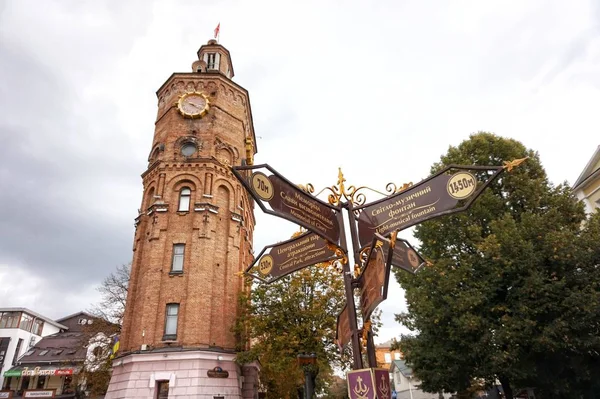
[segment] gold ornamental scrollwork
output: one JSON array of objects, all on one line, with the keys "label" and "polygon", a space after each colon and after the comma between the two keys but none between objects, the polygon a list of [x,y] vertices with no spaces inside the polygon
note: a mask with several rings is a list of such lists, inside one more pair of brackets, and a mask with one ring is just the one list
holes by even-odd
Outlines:
[{"label": "gold ornamental scrollwork", "polygon": [[338,170],[338,180],[336,185],[324,188],[315,194],[314,186],[310,183],[305,185],[301,184],[297,185],[301,190],[316,197],[327,191],[328,193],[328,203],[333,206],[340,206],[342,200],[352,204],[354,208],[365,204],[367,198],[363,190],[367,190],[383,196],[389,196],[403,191],[412,186],[412,183],[404,183],[403,185],[399,186],[394,183],[388,183],[386,186],[386,193],[366,186],[353,186],[355,185],[346,186],[346,180],[340,167]]}]

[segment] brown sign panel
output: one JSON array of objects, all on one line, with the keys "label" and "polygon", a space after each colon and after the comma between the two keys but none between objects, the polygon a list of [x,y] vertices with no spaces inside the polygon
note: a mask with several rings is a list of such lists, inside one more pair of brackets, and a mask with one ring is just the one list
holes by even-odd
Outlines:
[{"label": "brown sign panel", "polygon": [[340,258],[324,239],[315,233],[308,232],[299,236],[277,244],[265,247],[246,271],[247,273],[264,282],[270,283],[298,270],[320,263]]},{"label": "brown sign panel", "polygon": [[[339,207],[335,207],[316,198],[305,192],[279,174],[267,164],[252,166],[237,166],[232,169],[235,175],[246,188],[264,212],[278,216],[298,224],[315,233],[334,244],[338,243],[340,235],[340,222],[338,217]],[[242,175],[244,171],[252,172],[246,176]]]},{"label": "brown sign panel", "polygon": [[[375,233],[386,236],[395,231],[400,231],[421,222],[440,216],[461,211],[469,207],[472,203],[481,193],[505,168],[499,166],[463,166],[451,165],[430,177],[402,192],[369,204],[355,208],[361,211],[358,221],[359,240],[362,247],[369,245]],[[460,201],[464,202],[457,207]],[[479,180],[476,175],[480,176]]]},{"label": "brown sign panel", "polygon": [[403,239],[397,238],[394,248],[392,249],[391,266],[397,267],[414,274],[425,262],[425,261],[407,241]]},{"label": "brown sign panel", "polygon": [[352,333],[349,322],[348,309],[347,303],[339,314],[337,318],[337,326],[336,339],[340,352],[350,342],[352,337]]},{"label": "brown sign panel", "polygon": [[360,300],[361,309],[364,320],[368,320],[371,314],[380,303],[386,299],[387,295],[388,284],[390,268],[389,267],[388,255],[390,250],[390,242],[386,239],[375,239],[373,242],[366,267],[359,278],[359,286],[361,291]]}]

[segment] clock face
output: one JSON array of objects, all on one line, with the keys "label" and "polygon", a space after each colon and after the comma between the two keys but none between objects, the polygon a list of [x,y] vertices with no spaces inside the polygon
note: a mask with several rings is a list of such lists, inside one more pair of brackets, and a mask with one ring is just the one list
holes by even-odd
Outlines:
[{"label": "clock face", "polygon": [[184,117],[195,118],[199,118],[205,115],[208,110],[209,106],[209,102],[207,96],[202,93],[195,92],[191,93],[187,93],[183,95],[179,98],[178,104],[178,108],[180,112]]}]

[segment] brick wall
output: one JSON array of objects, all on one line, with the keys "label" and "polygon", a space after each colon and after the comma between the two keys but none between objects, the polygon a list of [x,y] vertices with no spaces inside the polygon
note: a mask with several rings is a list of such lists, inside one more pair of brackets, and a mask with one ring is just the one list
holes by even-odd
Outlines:
[{"label": "brick wall", "polygon": [[[143,343],[155,348],[166,346],[205,347],[212,346],[233,349],[236,343],[231,328],[235,320],[239,294],[243,287],[242,280],[236,273],[245,269],[252,260],[252,232],[254,227],[253,206],[249,197],[230,171],[229,165],[239,165],[245,157],[245,138],[254,136],[247,92],[223,75],[216,73],[179,73],[171,76],[158,92],[158,112],[153,143],[149,151],[149,168],[142,174],[144,191],[134,239],[132,270],[121,343],[122,351],[138,350]],[[188,119],[181,116],[175,105],[180,95],[191,90],[207,94],[211,105],[208,112],[202,119]],[[164,342],[165,312],[167,303],[180,303],[176,342]],[[171,273],[173,244],[185,244],[183,274]],[[184,187],[191,188],[191,203],[189,212],[178,212],[179,191]],[[199,150],[187,159],[179,151],[184,142],[193,142]]]}]

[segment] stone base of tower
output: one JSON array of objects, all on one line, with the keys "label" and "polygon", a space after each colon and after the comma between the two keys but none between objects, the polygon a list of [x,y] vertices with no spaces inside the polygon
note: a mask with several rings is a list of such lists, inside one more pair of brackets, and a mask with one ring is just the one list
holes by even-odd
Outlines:
[{"label": "stone base of tower", "polygon": [[235,355],[231,354],[211,351],[193,350],[177,351],[157,351],[128,354],[113,360],[113,373],[105,399],[138,398],[157,398],[157,391],[160,385],[165,385],[168,381],[168,399],[192,398],[205,399],[223,398],[228,399],[254,399],[258,397],[258,364],[251,364],[240,367],[234,360]]}]

